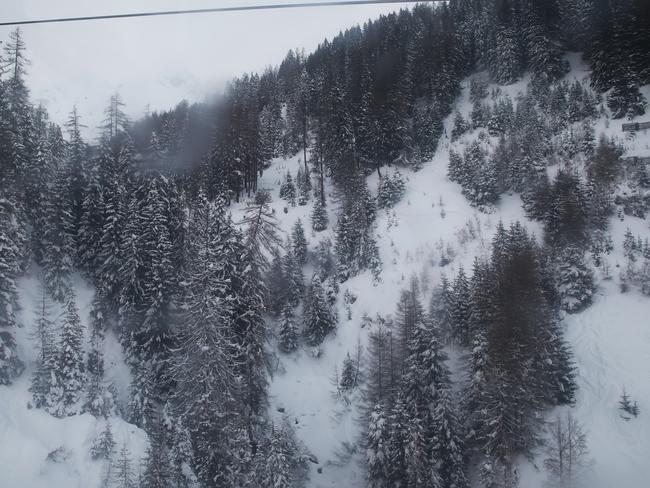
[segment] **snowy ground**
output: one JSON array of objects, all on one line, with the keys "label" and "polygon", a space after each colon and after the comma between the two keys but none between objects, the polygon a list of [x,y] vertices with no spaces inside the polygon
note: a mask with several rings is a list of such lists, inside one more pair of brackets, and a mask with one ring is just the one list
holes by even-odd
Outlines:
[{"label": "snowy ground", "polygon": [[[21,377],[10,387],[0,386],[0,488],[88,488],[101,486],[106,467],[102,462],[93,461],[90,456],[90,448],[94,439],[105,427],[104,421],[87,414],[58,419],[41,410],[26,408],[32,397],[28,390],[32,372],[35,366],[37,351],[32,347],[36,310],[41,298],[37,269],[31,269],[29,274],[21,280],[19,288],[20,308],[17,321],[22,325],[17,334],[21,355],[27,367]],[[117,448],[127,445],[133,456],[136,466],[144,454],[148,441],[144,431],[116,417],[110,419]],[[120,393],[124,394],[129,385],[128,372],[121,358],[120,347],[114,337],[107,337],[105,359],[107,378],[119,386]],[[80,316],[85,328],[87,323],[94,290],[79,277],[75,277],[74,284]],[[67,462],[57,463],[46,461],[47,455],[62,446],[70,452]],[[52,318],[59,317],[62,311],[61,307],[52,306]]]},{"label": "snowy ground", "polygon": [[[401,170],[407,181],[407,195],[393,210],[379,212],[376,228],[383,266],[382,282],[375,286],[368,272],[341,284],[340,298],[347,289],[359,297],[352,307],[352,317],[349,321],[341,299],[338,304],[340,321],[335,335],[326,340],[319,359],[304,350],[290,356],[279,354],[270,388],[270,414],[278,420],[284,417],[293,424],[300,439],[319,460],[319,465],[311,464],[310,488],[340,487],[353,488],[365,486],[358,454],[342,465],[338,461],[344,443],[354,445],[359,431],[357,405],[348,406],[333,397],[331,378],[347,354],[354,354],[358,343],[366,344],[369,329],[360,327],[363,314],[393,314],[400,292],[412,274],[420,276],[427,297],[443,273],[452,278],[461,265],[469,270],[474,257],[487,252],[497,223],[520,220],[540,238],[541,227],[525,218],[518,195],[506,195],[492,214],[476,212],[462,195],[459,186],[446,179],[449,142],[444,136],[435,157],[417,173]],[[585,430],[594,463],[593,488],[620,486],[646,486],[650,475],[650,423],[646,420],[650,410],[650,300],[634,291],[622,295],[617,288],[618,265],[623,266],[622,241],[627,226],[636,234],[649,235],[648,222],[627,216],[623,222],[613,217],[610,229],[617,247],[608,258],[614,280],[600,281],[594,304],[582,313],[565,318],[567,336],[574,349],[579,372],[579,388],[575,413]],[[104,426],[88,415],[58,420],[39,410],[27,410],[29,379],[35,356],[28,339],[34,321],[33,312],[40,296],[33,272],[20,283],[21,304],[19,342],[29,367],[15,386],[0,388],[0,488],[98,487],[103,466],[90,460],[88,450],[94,437]],[[271,190],[276,215],[287,234],[298,217],[304,223],[311,250],[320,239],[333,238],[336,207],[331,188],[328,184],[330,226],[325,232],[313,234],[308,220],[312,205],[291,207],[278,198],[279,186],[288,169],[295,176],[301,161],[299,157],[275,161],[263,176],[258,186]],[[620,121],[600,120],[595,130],[624,139],[628,155],[650,155],[650,134],[640,133],[633,140],[620,133]],[[144,432],[118,419],[111,419],[117,444],[127,443],[136,459],[142,456],[147,442]],[[125,394],[129,379],[115,340],[109,336],[107,340],[107,372]],[[526,460],[521,463],[521,487],[542,488],[544,477],[541,453],[533,464]],[[620,418],[617,403],[623,387],[640,403],[641,415],[637,420],[626,421]],[[86,324],[93,291],[79,279],[75,286],[82,319]],[[73,452],[70,461],[59,465],[44,462],[48,453],[63,444]],[[567,76],[582,79],[587,73],[577,54],[568,56],[574,70]],[[439,266],[440,254],[449,244],[458,253],[445,268]],[[457,107],[466,116],[471,109],[466,85]],[[513,96],[525,87],[526,80],[502,89]],[[242,204],[232,208],[236,221],[241,217]],[[370,189],[376,191],[377,175],[368,178]],[[451,119],[445,121],[446,133],[451,134]],[[475,238],[468,237],[470,226],[475,230]],[[650,86],[643,89],[650,99]]]}]

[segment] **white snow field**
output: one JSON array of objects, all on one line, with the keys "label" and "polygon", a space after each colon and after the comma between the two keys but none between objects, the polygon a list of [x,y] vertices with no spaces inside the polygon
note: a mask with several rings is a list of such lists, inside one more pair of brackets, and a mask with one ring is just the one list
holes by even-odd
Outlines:
[{"label": "white snow field", "polygon": [[[349,405],[333,396],[332,376],[347,354],[355,354],[358,342],[364,347],[371,326],[362,327],[362,315],[393,314],[400,292],[414,273],[422,279],[425,304],[443,272],[451,279],[462,265],[469,271],[474,257],[489,252],[492,236],[499,219],[507,225],[519,219],[541,239],[542,226],[526,219],[518,195],[504,195],[493,213],[482,213],[471,207],[458,186],[446,178],[450,140],[443,135],[435,157],[416,173],[400,168],[408,183],[405,198],[390,211],[379,211],[376,231],[383,265],[382,282],[374,285],[369,271],[342,283],[337,304],[339,321],[336,333],[325,340],[319,358],[306,348],[291,355],[279,354],[273,340],[269,347],[276,353],[270,388],[269,414],[278,422],[284,417],[295,427],[298,437],[318,460],[318,464],[310,463],[310,488],[360,488],[366,486],[360,452],[347,456],[345,446],[354,447],[360,430],[358,394]],[[593,463],[590,488],[633,487],[650,486],[650,352],[650,299],[634,289],[622,295],[617,287],[618,265],[623,267],[622,240],[628,226],[635,234],[650,236],[647,221],[627,216],[622,221],[613,216],[610,227],[616,248],[608,258],[614,279],[606,282],[597,270],[598,289],[593,304],[580,314],[565,316],[566,333],[579,371],[577,401],[573,411],[586,432]],[[87,414],[59,420],[42,411],[26,408],[30,397],[28,387],[35,356],[29,337],[34,321],[33,312],[39,299],[36,269],[20,282],[20,350],[28,368],[12,387],[0,387],[0,488],[99,488],[104,466],[90,459],[89,448],[94,437],[105,425]],[[336,199],[329,181],[326,186],[330,224],[326,232],[312,233],[309,218],[312,205],[291,207],[277,196],[286,170],[295,175],[302,159],[299,155],[288,160],[276,160],[264,173],[258,187],[270,189],[273,199],[272,206],[283,230],[288,232],[299,217],[305,226],[310,250],[322,239],[334,239]],[[632,139],[621,133],[621,122],[602,119],[596,124],[596,132],[620,137],[625,143],[626,155],[650,155],[650,133],[639,133]],[[126,442],[136,461],[143,456],[148,441],[143,431],[114,417],[112,424],[118,448]],[[130,379],[115,338],[107,337],[106,371],[124,396]],[[520,459],[521,488],[541,488],[546,478],[543,468],[544,453],[540,452],[533,462]],[[620,417],[617,403],[623,388],[639,403],[641,415],[628,422]],[[93,290],[79,278],[75,286],[82,320],[86,323]],[[573,68],[568,77],[582,79],[589,73],[577,54],[567,56]],[[72,453],[67,461],[59,464],[44,461],[48,453],[63,445]],[[468,79],[456,106],[465,117],[470,111]],[[348,320],[342,297],[347,289],[357,297]],[[439,267],[439,257],[448,245],[456,251],[450,265]],[[527,77],[520,82],[500,89],[512,96],[525,89]],[[243,203],[232,207],[235,220],[241,219]],[[462,146],[477,136],[472,132],[454,144]],[[369,189],[376,192],[377,174],[368,177]],[[451,116],[445,122],[446,134],[451,134]],[[549,420],[564,410],[548,411]],[[306,280],[310,280],[312,269],[305,269]],[[643,92],[650,99],[650,87],[644,87]],[[463,378],[458,371],[454,371],[454,378]]]}]

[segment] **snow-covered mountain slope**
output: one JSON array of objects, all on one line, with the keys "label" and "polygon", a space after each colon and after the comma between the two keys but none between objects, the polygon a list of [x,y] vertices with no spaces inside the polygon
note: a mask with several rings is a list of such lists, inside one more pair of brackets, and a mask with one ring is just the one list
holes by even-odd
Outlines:
[{"label": "snow-covered mountain slope", "polygon": [[[342,487],[361,488],[365,483],[360,451],[353,452],[359,436],[360,395],[352,395],[350,404],[335,396],[332,378],[348,353],[354,357],[358,344],[365,348],[371,326],[362,317],[393,314],[400,292],[414,273],[419,277],[426,301],[443,274],[452,278],[462,266],[469,270],[474,257],[488,254],[495,229],[500,220],[506,224],[518,220],[541,239],[543,231],[540,223],[527,220],[518,194],[504,195],[492,213],[483,213],[469,205],[458,184],[448,181],[447,172],[452,119],[445,120],[445,133],[432,160],[417,172],[400,169],[407,182],[406,196],[393,209],[378,211],[376,234],[383,266],[380,283],[375,283],[369,271],[342,283],[337,305],[339,321],[336,333],[326,339],[317,358],[313,351],[303,348],[290,355],[280,354],[272,342],[275,360],[269,389],[270,415],[276,420],[287,419],[319,463],[310,463],[310,488]],[[646,379],[650,366],[650,300],[635,289],[621,295],[615,279],[625,262],[622,246],[624,234],[629,227],[635,235],[649,235],[647,220],[628,216],[616,217],[609,222],[615,250],[607,257],[614,280],[605,280],[597,270],[598,289],[592,305],[581,313],[565,317],[566,336],[573,348],[579,373],[575,415],[584,428],[593,460],[592,488],[609,488],[613,486],[645,486],[650,478],[650,423],[645,419],[650,405],[650,384]],[[59,420],[40,410],[26,408],[31,396],[28,389],[36,354],[30,339],[35,321],[34,312],[39,301],[38,270],[34,269],[20,282],[21,325],[17,337],[27,369],[12,387],[0,386],[0,488],[32,487],[100,487],[104,466],[90,458],[89,446],[105,424],[87,414]],[[273,198],[271,205],[283,230],[288,234],[299,217],[308,230],[312,204],[292,207],[278,197],[280,185],[288,169],[294,176],[302,162],[298,156],[287,160],[276,160],[263,174],[258,187],[269,189]],[[628,155],[650,155],[650,131],[631,138],[621,132],[621,123],[603,117],[596,122],[596,133],[620,138]],[[147,442],[146,433],[116,417],[111,419],[117,447],[127,444],[136,462],[143,457]],[[130,381],[116,339],[107,336],[105,356],[107,376],[125,395]],[[541,451],[533,462],[520,460],[521,487],[541,488],[546,478]],[[307,230],[310,251],[323,239],[334,239],[337,204],[333,187],[327,182],[329,229],[319,233]],[[620,417],[617,402],[624,387],[640,403],[640,418],[628,422]],[[82,320],[86,326],[93,290],[82,279],[75,279],[75,290]],[[568,56],[572,66],[568,79],[589,76],[578,54]],[[456,108],[466,117],[470,112],[469,84],[466,80]],[[46,461],[47,454],[64,445],[71,456],[60,464]],[[516,84],[498,88],[513,97],[526,88],[527,78]],[[450,353],[454,378],[461,379],[457,350]],[[347,291],[357,297],[348,314],[342,295]],[[460,149],[478,136],[474,131],[453,144]],[[244,204],[233,206],[234,220],[242,218]],[[376,173],[368,177],[369,188],[376,191],[378,179]],[[650,87],[642,88],[645,96],[650,99]],[[442,254],[451,261],[441,267]],[[548,411],[549,420],[561,412]]]},{"label": "snow-covered mountain slope", "polygon": [[[88,414],[78,415],[59,419],[42,410],[27,408],[33,397],[29,391],[31,376],[36,364],[37,352],[33,346],[37,311],[41,298],[41,290],[38,277],[41,270],[33,268],[20,282],[18,291],[20,308],[17,321],[21,326],[17,333],[17,340],[26,368],[20,378],[10,387],[0,386],[0,464],[2,471],[0,478],[0,488],[73,488],[100,487],[105,476],[106,464],[100,461],[93,461],[90,452],[93,441],[105,427],[105,422]],[[143,458],[148,442],[147,433],[118,417],[111,417],[110,421],[117,451],[124,445],[129,449],[137,466],[138,460]],[[119,395],[126,399],[130,380],[128,370],[122,359],[121,347],[112,335],[106,337],[105,363],[107,379],[118,387]],[[81,319],[86,331],[89,321],[89,313],[94,291],[84,280],[77,276],[74,280],[74,287]],[[58,461],[47,460],[48,455],[62,446],[66,452]],[[52,318],[62,315],[62,306],[52,310]]]},{"label": "snow-covered mountain slope", "polygon": [[[452,278],[461,266],[469,269],[475,256],[487,254],[497,224],[501,219],[506,225],[518,219],[540,238],[544,235],[541,225],[526,218],[518,194],[504,195],[492,213],[481,213],[469,205],[459,186],[446,178],[452,121],[450,116],[445,122],[445,133],[434,158],[417,172],[399,169],[408,181],[405,199],[388,211],[379,211],[376,231],[383,265],[382,282],[374,285],[369,271],[342,284],[338,302],[339,324],[335,335],[327,339],[318,358],[305,349],[288,356],[279,353],[270,389],[272,415],[290,420],[298,436],[318,459],[320,465],[312,464],[310,486],[314,488],[344,486],[352,488],[366,486],[359,452],[347,457],[360,432],[358,398],[353,397],[352,406],[335,397],[332,377],[348,353],[353,356],[359,344],[366,345],[370,327],[363,327],[362,316],[392,315],[402,289],[411,275],[416,274],[423,284],[426,301],[443,273]],[[597,271],[598,287],[593,305],[581,313],[565,317],[566,336],[573,348],[579,373],[577,402],[573,410],[586,433],[593,463],[590,479],[594,487],[608,488],[624,479],[624,486],[642,486],[650,476],[650,423],[644,419],[643,407],[650,404],[650,385],[646,379],[650,366],[650,300],[635,290],[622,295],[614,281],[605,281]],[[311,205],[292,207],[278,197],[279,187],[287,170],[295,175],[301,162],[298,156],[289,160],[278,160],[265,172],[259,185],[270,190],[274,200],[271,205],[287,234],[298,217],[308,226]],[[616,249],[607,257],[615,279],[624,262],[622,251],[623,235],[628,227],[636,235],[649,235],[647,220],[626,216],[623,221],[614,216],[609,225]],[[621,122],[602,117],[595,124],[596,133],[618,138],[624,144],[626,155],[650,155],[650,133],[639,133],[633,139],[621,132]],[[520,486],[534,488],[543,486],[546,476],[543,467],[544,452],[540,452],[534,462],[521,459],[520,464]],[[638,420],[628,422],[621,418],[617,406],[623,387],[632,393],[643,411]],[[320,233],[308,232],[309,246],[312,250],[320,239],[334,239],[335,203],[331,186],[327,186],[330,222],[328,230]],[[582,80],[589,74],[578,54],[570,54],[571,71],[566,78]],[[471,111],[468,80],[457,103],[458,110],[466,117]],[[498,87],[513,98],[524,89],[529,79],[525,78],[515,85]],[[342,296],[347,289],[357,297],[349,320]],[[455,251],[451,263],[443,267],[439,265],[441,255],[449,247]],[[477,137],[471,133],[455,144],[461,147]],[[376,190],[378,177],[374,174],[368,178],[369,188]],[[561,412],[548,411],[549,421]],[[650,95],[650,87],[643,87],[644,95]]]}]

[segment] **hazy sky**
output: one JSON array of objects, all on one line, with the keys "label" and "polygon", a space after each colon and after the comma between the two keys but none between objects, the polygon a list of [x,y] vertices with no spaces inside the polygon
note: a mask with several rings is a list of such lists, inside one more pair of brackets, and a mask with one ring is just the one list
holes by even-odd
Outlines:
[{"label": "hazy sky", "polygon": [[[278,64],[290,48],[304,47],[309,53],[325,38],[330,38],[341,30],[398,9],[405,5],[349,6],[268,11],[208,14],[184,16],[144,18],[26,26],[22,27],[31,64],[28,68],[28,83],[34,101],[45,104],[54,122],[62,122],[73,105],[77,105],[86,125],[94,128],[103,117],[102,112],[111,94],[118,90],[127,105],[127,112],[133,117],[140,117],[148,103],[153,110],[170,108],[184,98],[190,101],[203,100],[207,95],[220,92],[226,81],[246,71],[262,71],[265,66]],[[112,0],[108,1],[60,0],[0,0],[0,20],[9,20],[119,13],[184,8],[202,8],[269,3],[295,3],[296,0]],[[0,28],[0,38],[6,41],[10,28]]]}]

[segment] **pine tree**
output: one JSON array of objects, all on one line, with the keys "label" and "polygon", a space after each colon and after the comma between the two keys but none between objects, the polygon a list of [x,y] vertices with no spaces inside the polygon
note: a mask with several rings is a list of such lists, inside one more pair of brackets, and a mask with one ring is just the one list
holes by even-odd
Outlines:
[{"label": "pine tree", "polygon": [[462,267],[459,270],[452,287],[451,306],[449,310],[450,326],[453,336],[461,345],[469,345],[471,340],[470,325],[471,303],[471,293],[468,280]]},{"label": "pine tree", "polygon": [[150,442],[145,455],[144,461],[144,468],[140,482],[138,487],[145,488],[166,488],[170,486],[173,478],[169,456],[167,447],[165,443],[164,429],[159,419],[155,430],[150,436]]},{"label": "pine tree", "polygon": [[286,298],[289,304],[295,307],[299,304],[301,299],[304,294],[304,278],[302,268],[294,254],[294,247],[290,240],[287,241],[287,252],[282,256],[281,263],[282,272],[285,278],[286,286],[285,290]]},{"label": "pine tree", "polygon": [[43,256],[44,278],[47,290],[54,300],[63,302],[70,287],[69,278],[73,266],[72,257],[76,252],[73,239],[74,223],[70,203],[68,199],[69,191],[68,174],[72,169],[66,164],[62,164],[56,173],[53,188],[49,191],[45,201],[43,235]]},{"label": "pine tree", "polygon": [[557,287],[561,302],[562,309],[570,313],[574,313],[579,311],[591,303],[594,290],[593,273],[590,268],[585,262],[584,257],[584,252],[578,248],[570,247],[563,250],[557,259]]},{"label": "pine tree", "polygon": [[115,464],[114,479],[115,488],[136,488],[137,484],[133,469],[131,454],[125,443],[119,453],[118,458]]},{"label": "pine tree", "polygon": [[329,221],[327,211],[323,205],[320,198],[315,198],[313,209],[311,215],[311,219],[312,229],[317,232],[321,232],[327,228]]},{"label": "pine tree", "polygon": [[84,371],[82,342],[83,338],[83,329],[77,309],[74,295],[70,292],[66,298],[65,309],[59,351],[59,367],[57,373],[62,391],[62,396],[57,407],[57,415],[61,416],[72,415],[76,413],[76,403],[80,400],[80,396],[84,386]]},{"label": "pine tree", "polygon": [[308,245],[305,235],[305,231],[300,219],[298,219],[292,227],[291,240],[293,244],[293,253],[299,265],[302,266],[306,263],[307,259]]},{"label": "pine tree", "polygon": [[389,422],[385,415],[384,407],[380,404],[374,406],[370,415],[368,428],[365,445],[366,449],[365,456],[367,471],[368,484],[369,488],[387,488],[389,486],[389,479],[391,467],[391,459],[388,451],[389,447]]},{"label": "pine tree", "polygon": [[303,171],[302,167],[299,167],[296,179],[298,187],[298,204],[302,206],[306,205],[310,198],[311,193],[312,189],[311,177],[308,171]]},{"label": "pine tree", "polygon": [[239,279],[238,259],[243,253],[240,233],[236,231],[226,211],[224,198],[219,197],[215,203],[208,202],[207,197],[200,192],[188,226],[187,264],[183,279],[182,324],[177,340],[178,346],[173,359],[171,374],[178,387],[173,394],[174,405],[182,415],[183,426],[188,429],[193,449],[194,467],[198,478],[208,483],[215,479],[224,480],[230,471],[237,472],[244,459],[239,459],[245,434],[241,418],[237,419],[233,412],[246,407],[237,402],[245,391],[239,391],[235,368],[240,353],[236,349],[235,327],[237,300],[231,279]]},{"label": "pine tree", "polygon": [[341,376],[339,382],[339,386],[341,390],[345,392],[351,390],[357,386],[357,381],[358,375],[357,366],[354,360],[351,358],[349,352],[343,362],[343,365],[341,371]]},{"label": "pine tree", "polygon": [[631,418],[628,416],[633,414],[634,406],[627,393],[624,388],[619,403],[619,409],[625,413],[620,415],[627,420]]},{"label": "pine tree", "polygon": [[55,406],[55,402],[59,397],[60,393],[58,389],[58,352],[56,346],[56,339],[53,321],[49,319],[51,305],[45,290],[43,290],[41,300],[37,310],[37,320],[34,335],[39,352],[38,366],[33,374],[30,390],[32,393],[33,405],[37,408],[51,409]]},{"label": "pine tree", "polygon": [[97,460],[101,459],[110,461],[114,453],[116,444],[113,435],[110,421],[106,421],[105,428],[93,442],[90,453],[93,460]]},{"label": "pine tree", "polygon": [[278,337],[280,350],[286,353],[290,353],[294,351],[298,348],[299,333],[294,318],[293,309],[289,304],[285,304],[282,314],[281,321],[279,326]]},{"label": "pine tree", "polygon": [[21,247],[23,243],[20,230],[15,223],[15,207],[8,200],[1,198],[0,203],[0,384],[10,384],[24,369],[23,363],[18,356],[13,330],[15,326],[16,288],[16,281],[20,269]]},{"label": "pine tree", "polygon": [[78,261],[82,267],[90,276],[94,276],[100,264],[98,259],[105,216],[105,212],[100,177],[100,166],[104,166],[111,157],[109,148],[105,145],[100,150],[102,154],[100,158],[91,160],[86,166],[86,185],[82,205],[82,212],[77,235],[78,253]]},{"label": "pine tree", "polygon": [[454,119],[452,131],[451,135],[452,137],[452,142],[458,139],[470,129],[469,125],[460,112],[456,111],[454,114]]},{"label": "pine tree", "polygon": [[304,334],[307,343],[312,346],[316,346],[320,344],[328,334],[336,328],[336,320],[326,300],[323,288],[320,280],[318,276],[314,276],[306,294],[304,309]]},{"label": "pine tree", "polygon": [[379,181],[377,200],[377,204],[379,208],[390,208],[397,204],[402,198],[405,192],[405,183],[399,171],[395,171],[392,175],[386,174],[381,177]]},{"label": "pine tree", "polygon": [[83,407],[83,411],[91,414],[97,417],[107,417],[114,411],[115,403],[111,390],[104,383],[104,362],[103,355],[104,335],[107,325],[106,308],[104,304],[105,300],[101,295],[96,295],[93,301],[92,308],[90,314],[91,319],[90,328],[90,351],[88,354],[86,372],[87,379],[86,398]]},{"label": "pine tree", "polygon": [[282,184],[280,188],[280,198],[285,200],[289,202],[293,206],[295,206],[296,199],[297,193],[291,173],[288,171]]},{"label": "pine tree", "polygon": [[304,482],[304,461],[300,461],[298,449],[291,428],[288,424],[277,426],[273,425],[269,438],[263,447],[258,452],[256,463],[258,471],[255,475],[255,482],[259,484],[260,488],[289,488],[299,485]]},{"label": "pine tree", "polygon": [[451,392],[446,388],[441,388],[438,392],[437,398],[432,418],[432,429],[434,436],[432,449],[433,459],[437,460],[437,470],[443,486],[453,488],[462,488],[468,486],[468,481],[466,476],[464,444],[461,423],[456,414],[450,398]]}]

